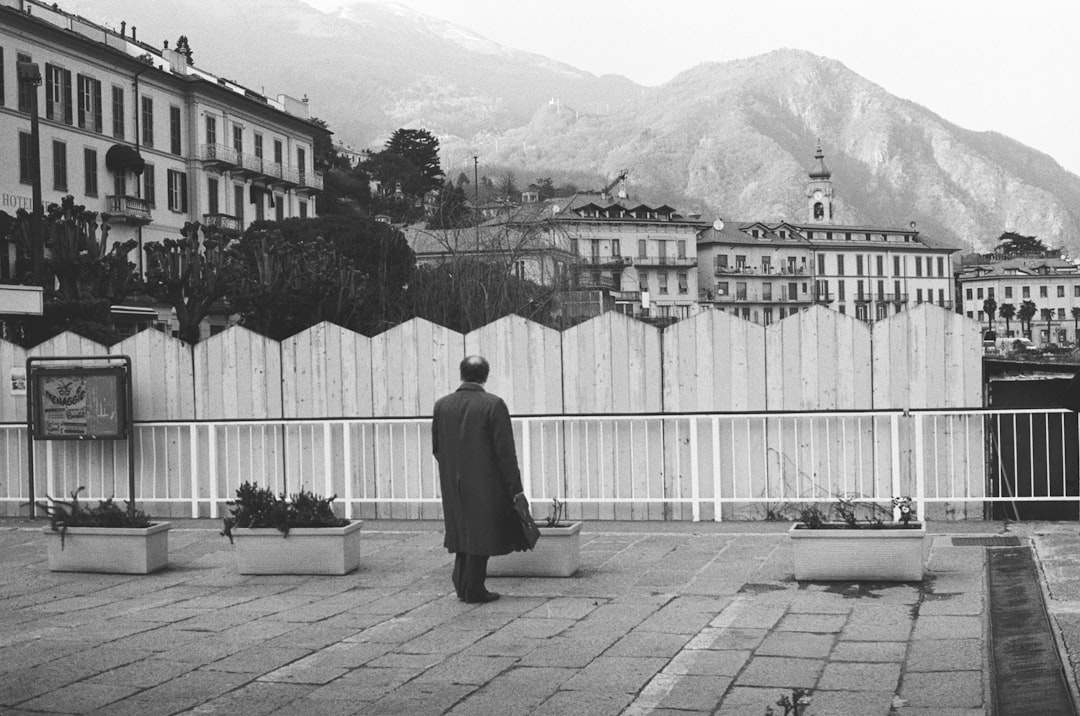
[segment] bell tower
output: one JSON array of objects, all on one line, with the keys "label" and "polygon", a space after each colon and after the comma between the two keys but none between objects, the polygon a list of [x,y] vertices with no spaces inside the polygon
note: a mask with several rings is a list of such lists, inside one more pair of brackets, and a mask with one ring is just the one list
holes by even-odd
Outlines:
[{"label": "bell tower", "polygon": [[809,181],[806,194],[808,205],[808,211],[807,222],[814,224],[832,224],[834,217],[833,194],[833,186],[831,180],[831,173],[824,161],[824,157],[819,138],[815,155],[816,164],[809,174]]}]

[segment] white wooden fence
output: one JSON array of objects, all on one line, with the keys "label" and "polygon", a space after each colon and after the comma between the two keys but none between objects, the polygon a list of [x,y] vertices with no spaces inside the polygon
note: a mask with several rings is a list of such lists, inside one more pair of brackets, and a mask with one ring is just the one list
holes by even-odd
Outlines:
[{"label": "white wooden fence", "polygon": [[[438,514],[437,471],[430,455],[429,415],[435,398],[456,389],[458,364],[464,354],[484,353],[493,367],[487,388],[505,398],[514,416],[522,464],[533,500],[568,499],[577,514],[594,519],[727,519],[774,502],[852,491],[884,497],[917,487],[917,461],[927,460],[926,441],[947,437],[951,452],[934,454],[949,482],[938,494],[967,499],[984,495],[983,419],[970,417],[982,406],[981,339],[977,322],[926,304],[871,325],[817,306],[765,328],[721,312],[703,313],[662,330],[612,312],[561,332],[511,316],[464,335],[417,319],[370,338],[324,323],[278,343],[237,326],[192,347],[156,331],[145,331],[108,349],[69,333],[27,351],[0,341],[0,368],[5,376],[31,356],[130,355],[133,363],[137,498],[162,514],[214,516],[242,480],[254,480],[285,491],[303,487],[338,495],[350,513],[371,516],[434,517]],[[39,442],[35,444],[36,494],[63,495],[84,484],[92,497],[126,497],[126,451],[118,443]],[[13,515],[27,496],[25,399],[4,388],[0,409],[0,508]],[[940,434],[927,435],[911,410],[934,409],[952,417]]]}]

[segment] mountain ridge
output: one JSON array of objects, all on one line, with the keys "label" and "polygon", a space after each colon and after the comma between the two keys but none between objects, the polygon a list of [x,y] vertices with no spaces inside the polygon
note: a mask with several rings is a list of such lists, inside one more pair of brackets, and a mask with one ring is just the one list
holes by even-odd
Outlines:
[{"label": "mountain ridge", "polygon": [[998,133],[964,129],[911,100],[898,97],[835,60],[791,47],[727,62],[702,62],[659,86],[645,87],[619,75],[595,75],[537,54],[509,48],[462,27],[395,5],[356,3],[327,14],[296,0],[240,0],[209,6],[198,0],[176,0],[163,9],[136,0],[73,0],[62,7],[94,19],[140,25],[140,38],[188,36],[198,65],[254,87],[310,97],[313,114],[328,121],[339,138],[357,147],[378,146],[398,127],[425,127],[439,137],[447,176],[472,175],[474,155],[493,178],[512,170],[522,184],[552,174],[599,185],[628,168],[632,192],[721,216],[763,220],[798,219],[806,213],[805,188],[816,142],[821,141],[835,185],[843,221],[905,227],[911,222],[942,240],[986,251],[1005,230],[1031,234],[1080,256],[1080,179],[1048,156]]}]

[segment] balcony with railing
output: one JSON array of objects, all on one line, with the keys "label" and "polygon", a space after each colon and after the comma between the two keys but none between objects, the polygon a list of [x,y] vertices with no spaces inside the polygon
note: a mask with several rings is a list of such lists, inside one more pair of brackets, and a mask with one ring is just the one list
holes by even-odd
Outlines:
[{"label": "balcony with railing", "polygon": [[641,267],[695,267],[697,262],[695,257],[680,257],[664,255],[656,256],[640,256],[634,257],[633,261],[634,265]]},{"label": "balcony with railing", "polygon": [[106,199],[107,203],[107,211],[112,219],[121,221],[123,223],[138,225],[143,225],[151,222],[151,206],[148,199],[137,197],[118,195],[108,195]]},{"label": "balcony with railing", "polygon": [[821,290],[815,289],[813,295],[813,302],[818,303],[832,303],[836,298],[834,294],[826,290]]},{"label": "balcony with railing", "polygon": [[633,258],[625,256],[605,255],[592,254],[583,257],[583,263],[589,267],[604,268],[620,268],[633,265]]},{"label": "balcony with railing", "polygon": [[237,235],[241,234],[243,229],[241,220],[234,216],[218,213],[214,214],[204,214],[202,223],[204,227],[211,229],[215,229],[225,234],[232,235]]},{"label": "balcony with railing", "polygon": [[199,157],[206,167],[214,167],[222,169],[227,169],[241,165],[240,164],[239,152],[234,148],[219,144],[202,144],[199,148]]}]

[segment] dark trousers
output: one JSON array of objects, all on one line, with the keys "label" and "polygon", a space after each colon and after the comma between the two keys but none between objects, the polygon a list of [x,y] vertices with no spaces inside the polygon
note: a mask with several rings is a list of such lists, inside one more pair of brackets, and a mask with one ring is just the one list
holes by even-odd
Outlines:
[{"label": "dark trousers", "polygon": [[467,601],[478,599],[487,593],[485,584],[488,555],[472,555],[461,553],[455,553],[455,562],[453,570],[452,579],[459,599]]}]

